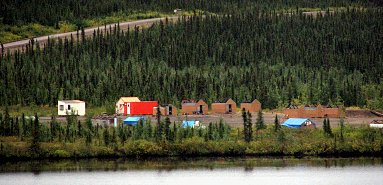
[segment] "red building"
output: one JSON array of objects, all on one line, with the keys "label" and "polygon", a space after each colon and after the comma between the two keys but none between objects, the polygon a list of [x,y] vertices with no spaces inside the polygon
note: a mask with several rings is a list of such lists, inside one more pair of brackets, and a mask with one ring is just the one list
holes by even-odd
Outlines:
[{"label": "red building", "polygon": [[130,115],[152,115],[153,111],[153,108],[158,106],[158,102],[156,101],[143,101],[139,102],[131,102],[130,105]]},{"label": "red building", "polygon": [[153,108],[159,105],[157,101],[142,101],[137,98],[139,97],[121,97],[117,103],[116,104],[116,113],[122,115],[151,115],[153,112]]}]

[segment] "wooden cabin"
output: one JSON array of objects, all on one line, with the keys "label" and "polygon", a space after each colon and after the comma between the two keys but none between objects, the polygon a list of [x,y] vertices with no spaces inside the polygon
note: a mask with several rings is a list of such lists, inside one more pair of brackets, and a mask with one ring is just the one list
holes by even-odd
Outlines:
[{"label": "wooden cabin", "polygon": [[286,118],[326,118],[324,117],[333,118],[339,118],[341,115],[341,108],[323,107],[322,105],[319,105],[315,106],[299,106],[301,107],[294,106],[290,106],[282,111],[284,113]]},{"label": "wooden cabin", "polygon": [[174,105],[168,104],[166,105],[161,105],[156,107],[153,107],[153,115],[156,115],[157,113],[158,107],[160,108],[161,115],[166,116],[177,115],[177,109]]},{"label": "wooden cabin", "polygon": [[216,114],[226,114],[235,113],[237,110],[237,106],[235,102],[230,98],[231,99],[221,101],[217,101],[211,104],[211,113]]},{"label": "wooden cabin", "polygon": [[261,103],[256,99],[251,102],[245,102],[241,103],[240,107],[241,109],[241,111],[252,112],[259,112],[257,111],[261,110]]},{"label": "wooden cabin", "polygon": [[208,114],[208,105],[202,100],[197,101],[197,102],[193,100],[183,100],[181,104],[182,106],[182,114],[186,115],[199,114]]}]

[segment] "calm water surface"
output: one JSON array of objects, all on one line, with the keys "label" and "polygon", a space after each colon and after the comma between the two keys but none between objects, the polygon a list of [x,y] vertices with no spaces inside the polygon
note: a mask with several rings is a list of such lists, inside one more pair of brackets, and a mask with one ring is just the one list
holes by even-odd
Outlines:
[{"label": "calm water surface", "polygon": [[58,184],[69,184],[73,185],[88,184],[96,185],[100,184],[110,184],[117,185],[121,184],[132,185],[170,185],[193,184],[197,185],[204,184],[232,184],[236,185],[259,184],[315,184],[324,185],[353,184],[358,185],[377,184],[383,184],[383,164],[382,159],[378,158],[335,159],[321,158],[301,159],[287,158],[289,159],[271,158],[215,158],[213,159],[195,159],[191,160],[171,159],[133,160],[122,159],[114,160],[99,160],[59,161],[41,161],[10,163],[0,164],[0,184],[37,184],[45,185]]}]

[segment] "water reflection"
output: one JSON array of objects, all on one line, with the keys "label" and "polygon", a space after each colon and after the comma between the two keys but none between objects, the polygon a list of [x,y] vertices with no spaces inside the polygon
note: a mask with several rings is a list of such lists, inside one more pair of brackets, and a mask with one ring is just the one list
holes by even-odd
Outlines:
[{"label": "water reflection", "polygon": [[159,159],[134,160],[132,159],[112,159],[104,160],[90,159],[73,161],[75,160],[48,161],[10,162],[0,165],[0,184],[12,184],[16,185],[35,184],[43,185],[60,184],[65,185],[69,184],[73,185],[82,184],[103,185],[107,184],[116,185],[122,184],[135,185],[168,185],[191,184],[195,185],[206,184],[224,184],[247,185],[260,184],[264,185],[271,184],[292,184],[296,185],[309,184],[317,184],[321,185],[338,184],[356,185],[381,184],[383,177],[382,159],[378,158],[348,158],[344,159],[328,158],[306,158],[302,159],[288,158],[212,158],[192,159],[163,158]]},{"label": "water reflection", "polygon": [[195,169],[213,170],[219,168],[232,168],[236,167],[243,168],[245,172],[250,172],[259,167],[275,167],[279,168],[305,166],[308,167],[324,167],[326,168],[352,166],[383,166],[382,158],[303,158],[299,159],[295,158],[194,158],[190,159],[180,158],[167,158],[145,159],[124,159],[92,159],[70,160],[53,160],[32,161],[10,162],[0,164],[0,173],[13,172],[32,172],[36,174],[46,171],[74,172],[83,171],[91,172],[96,171],[110,171],[114,172],[118,171],[135,170],[154,170],[165,171]]}]

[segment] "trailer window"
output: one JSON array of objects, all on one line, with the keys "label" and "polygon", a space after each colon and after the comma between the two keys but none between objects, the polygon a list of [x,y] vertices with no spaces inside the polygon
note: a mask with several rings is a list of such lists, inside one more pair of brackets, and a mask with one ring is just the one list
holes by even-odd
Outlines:
[{"label": "trailer window", "polygon": [[64,105],[60,105],[59,109],[61,110],[59,111],[63,111],[64,109]]}]

